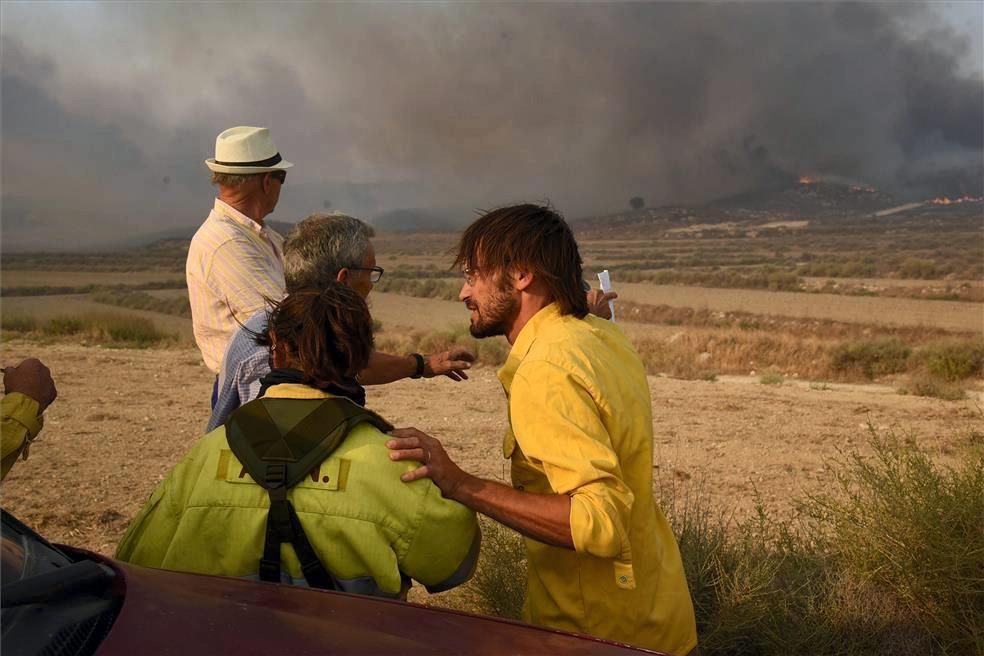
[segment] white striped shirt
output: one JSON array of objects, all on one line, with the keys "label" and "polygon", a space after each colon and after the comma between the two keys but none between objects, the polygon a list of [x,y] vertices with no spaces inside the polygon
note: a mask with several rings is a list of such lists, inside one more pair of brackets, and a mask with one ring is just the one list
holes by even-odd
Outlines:
[{"label": "white striped shirt", "polygon": [[187,258],[186,273],[195,338],[206,365],[214,372],[218,373],[226,346],[239,327],[257,312],[265,307],[267,299],[280,300],[285,292],[282,253],[283,238],[269,227],[262,226],[217,198],[214,207],[192,239]]}]

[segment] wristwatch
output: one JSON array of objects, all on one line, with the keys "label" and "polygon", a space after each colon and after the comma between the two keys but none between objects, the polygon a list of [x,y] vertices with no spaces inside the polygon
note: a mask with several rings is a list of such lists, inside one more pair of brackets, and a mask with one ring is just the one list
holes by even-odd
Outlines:
[{"label": "wristwatch", "polygon": [[418,379],[422,377],[425,371],[425,365],[426,363],[424,358],[421,354],[417,353],[410,353],[409,355],[415,359],[417,364],[415,373],[410,377],[413,379]]}]

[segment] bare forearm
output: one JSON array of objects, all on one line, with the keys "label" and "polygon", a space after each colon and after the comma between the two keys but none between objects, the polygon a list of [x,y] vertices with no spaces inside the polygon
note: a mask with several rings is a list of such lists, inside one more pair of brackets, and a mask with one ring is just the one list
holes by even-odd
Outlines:
[{"label": "bare forearm", "polygon": [[476,511],[486,515],[526,536],[550,545],[574,549],[570,523],[571,500],[569,496],[561,494],[536,494],[518,490],[501,483],[467,475],[450,496],[455,500]]},{"label": "bare forearm", "polygon": [[359,382],[364,385],[377,385],[386,384],[412,376],[416,371],[416,359],[410,356],[399,356],[373,351],[370,356],[368,365],[359,375]]}]

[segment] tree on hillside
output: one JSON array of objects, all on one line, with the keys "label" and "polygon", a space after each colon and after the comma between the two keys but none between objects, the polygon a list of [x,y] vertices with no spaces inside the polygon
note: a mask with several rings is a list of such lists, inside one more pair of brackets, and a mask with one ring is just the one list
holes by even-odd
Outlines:
[{"label": "tree on hillside", "polygon": [[637,211],[643,209],[645,206],[645,200],[641,197],[637,196],[630,199],[629,202],[631,208]]}]

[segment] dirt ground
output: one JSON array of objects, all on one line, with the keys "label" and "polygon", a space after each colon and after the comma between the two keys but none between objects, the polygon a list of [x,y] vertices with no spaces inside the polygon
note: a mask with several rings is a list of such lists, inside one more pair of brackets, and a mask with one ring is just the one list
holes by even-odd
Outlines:
[{"label": "dirt ground", "polygon": [[[18,463],[2,487],[2,506],[51,539],[111,554],[128,523],[159,480],[200,435],[207,418],[211,378],[193,346],[143,350],[117,350],[79,345],[8,341],[0,349],[4,365],[31,355],[39,357],[51,367],[60,395],[48,412],[41,439],[32,447],[29,460]],[[747,378],[725,377],[713,383],[652,377],[650,381],[654,414],[654,474],[659,484],[700,485],[710,502],[741,517],[753,511],[757,498],[768,508],[784,511],[795,496],[823,490],[833,480],[826,463],[842,449],[866,448],[869,423],[879,434],[894,431],[948,464],[984,435],[984,419],[980,399],[952,402],[898,395],[890,387],[832,385],[811,387],[806,382],[767,387]],[[508,476],[507,462],[501,456],[500,442],[506,421],[504,397],[493,368],[479,367],[468,382],[409,380],[369,390],[369,405],[400,426],[415,426],[444,440],[453,456],[468,471],[504,481]]]}]

